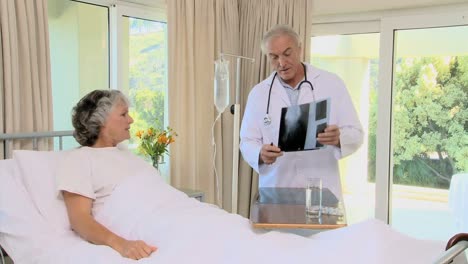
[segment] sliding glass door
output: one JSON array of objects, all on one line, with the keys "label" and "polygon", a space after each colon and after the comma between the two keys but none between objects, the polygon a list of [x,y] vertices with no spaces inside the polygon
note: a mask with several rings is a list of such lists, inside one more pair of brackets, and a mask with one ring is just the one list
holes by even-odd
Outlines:
[{"label": "sliding glass door", "polygon": [[[95,89],[109,89],[110,72],[109,61],[109,7],[96,4],[64,0],[48,0],[48,12],[49,34],[53,107],[54,130],[72,130],[71,117],[71,110],[81,97]],[[74,138],[64,138],[64,148],[70,148],[77,145]]]},{"label": "sliding glass door", "polygon": [[166,104],[167,84],[167,27],[166,23],[133,17],[122,16],[123,27],[125,34],[122,34],[122,55],[126,63],[122,63],[123,71],[122,81],[123,89],[128,95],[132,104],[131,113],[135,121],[131,129],[135,131],[153,126],[158,129],[163,129],[165,125]]},{"label": "sliding glass door", "polygon": [[[81,1],[65,0],[48,0],[48,14],[51,58],[54,117],[54,130],[71,130],[71,109],[82,96],[95,89],[117,89],[122,91],[129,97],[131,104],[131,114],[135,120],[132,132],[150,126],[164,128],[167,124],[167,29],[165,7],[144,9],[139,7],[122,3],[111,5],[107,1],[97,0],[85,0]],[[77,144],[72,138],[67,138],[66,149]],[[162,165],[161,170],[163,174],[168,175],[165,171],[166,165]],[[130,141],[131,148],[135,145]]]},{"label": "sliding glass door", "polygon": [[[446,240],[456,232],[455,220],[449,205],[449,196],[451,179],[454,174],[468,172],[468,133],[467,129],[468,109],[468,25],[444,26],[426,28],[398,29],[394,31],[393,80],[392,89],[393,96],[392,109],[392,175],[391,220],[392,226],[403,232],[419,238]],[[468,194],[461,194],[457,199],[468,199]]]},{"label": "sliding glass door", "polygon": [[448,14],[441,13],[428,16],[412,16],[384,18],[379,21],[333,22],[328,23],[322,22],[312,26],[311,53],[311,64],[338,74],[346,83],[367,134],[366,141],[359,151],[340,163],[348,225],[372,216],[389,223],[398,230],[413,237],[445,241],[456,232],[467,232],[468,216],[463,208],[468,202],[468,193],[461,188],[468,185],[468,44],[468,14],[452,12]]},{"label": "sliding glass door", "polygon": [[[386,19],[382,21],[381,71],[380,80],[382,97],[379,98],[379,108],[384,110],[379,116],[378,138],[380,133],[380,139],[377,146],[377,153],[381,154],[377,160],[378,181],[377,199],[381,208],[377,207],[377,217],[388,220],[394,228],[414,237],[423,239],[446,240],[457,231],[458,212],[457,205],[468,199],[467,194],[462,192],[455,193],[457,188],[453,183],[452,178],[455,174],[468,172],[468,165],[466,157],[468,150],[467,118],[468,86],[468,26],[465,14],[453,14],[447,15],[437,15]],[[466,175],[460,181],[468,180]]]},{"label": "sliding glass door", "polygon": [[[136,135],[136,131],[148,129],[151,126],[157,129],[162,129],[166,127],[168,122],[167,86],[167,63],[168,59],[167,42],[167,26],[164,13],[145,12],[128,7],[120,7],[115,10],[115,15],[119,26],[116,35],[117,66],[115,80],[119,85],[119,89],[123,91],[129,98],[131,106],[130,113],[134,120],[131,131],[132,135]],[[163,163],[159,167],[161,174],[168,180],[169,170],[169,160],[166,156]],[[149,158],[138,152],[137,143],[134,136],[130,141],[129,147],[138,155],[140,155],[144,158]]]},{"label": "sliding glass door", "polygon": [[363,146],[355,153],[341,160],[339,164],[343,189],[344,202],[348,224],[355,223],[374,216],[375,200],[375,141],[378,81],[379,49],[379,33],[364,33],[360,34],[350,34],[344,35],[340,34],[311,37],[311,64],[317,67],[335,73],[343,79],[350,94],[366,134]]}]

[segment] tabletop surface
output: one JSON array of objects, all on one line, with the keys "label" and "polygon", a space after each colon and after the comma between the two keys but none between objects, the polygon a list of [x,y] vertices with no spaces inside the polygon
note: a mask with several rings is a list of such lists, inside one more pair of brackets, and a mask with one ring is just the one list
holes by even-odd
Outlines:
[{"label": "tabletop surface", "polygon": [[306,215],[305,210],[305,188],[260,188],[256,198],[251,207],[250,220],[254,228],[269,228],[273,229],[284,228],[323,229],[333,229],[346,226],[345,210],[341,202],[328,189],[324,189],[322,194],[323,214],[318,218],[311,218]]}]

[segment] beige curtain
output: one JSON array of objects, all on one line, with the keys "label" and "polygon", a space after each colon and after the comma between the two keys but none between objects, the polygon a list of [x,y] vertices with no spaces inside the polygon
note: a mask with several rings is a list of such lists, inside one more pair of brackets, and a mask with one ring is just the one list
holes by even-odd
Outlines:
[{"label": "beige curtain", "polygon": [[[248,95],[252,87],[250,84],[255,84],[266,78],[272,71],[267,60],[266,56],[261,53],[260,45],[263,34],[276,24],[287,24],[294,28],[301,38],[303,50],[303,59],[306,60],[309,49],[310,41],[310,28],[311,22],[310,18],[311,0],[258,0],[254,1],[248,0],[238,0],[240,17],[241,53],[245,56],[255,58],[256,62],[253,70],[244,68],[242,72],[242,87],[244,88],[241,92],[241,108],[244,110]],[[250,205],[258,188],[258,176],[250,167],[247,163],[242,160],[239,165],[239,197],[238,210],[239,214],[249,217]]]},{"label": "beige curtain", "polygon": [[[214,176],[213,163],[212,126],[217,113],[214,105],[213,94],[214,62],[220,52],[237,53],[238,49],[238,27],[237,0],[225,0],[221,1],[209,0],[172,0],[167,2],[168,18],[169,72],[169,123],[179,134],[177,142],[171,146],[171,184],[177,187],[197,189],[204,191],[207,202],[217,203],[216,181]],[[228,182],[223,181],[225,174],[230,172],[232,165],[225,161],[232,160],[232,149],[226,149],[224,145],[232,145],[232,117],[226,112],[215,126],[216,158],[215,162],[218,174],[219,198],[220,203],[231,203],[229,197],[223,194],[223,189],[230,186]],[[226,132],[226,137],[221,137]]]},{"label": "beige curtain", "polygon": [[[260,42],[263,34],[275,24],[288,24],[297,30],[303,40],[304,50],[308,50],[309,12],[310,5],[307,0],[290,1],[286,0],[259,0],[255,1],[245,0],[167,0],[168,18],[169,68],[169,123],[179,134],[178,140],[171,148],[171,184],[177,187],[197,189],[204,191],[208,202],[217,203],[227,210],[231,210],[233,118],[227,110],[215,126],[216,157],[215,161],[218,178],[220,204],[217,200],[217,191],[213,165],[212,126],[217,114],[213,101],[214,62],[220,52],[229,53],[254,58],[257,62],[253,65],[244,61],[241,62],[241,109],[244,108],[248,94],[253,85],[265,78],[271,72],[265,57],[260,52]],[[258,178],[247,164],[241,160],[239,167],[239,185],[238,210],[243,216],[248,216],[251,200],[257,189]],[[231,102],[235,101],[236,58],[225,57],[230,60]]]},{"label": "beige curtain", "polygon": [[[232,203],[232,176],[233,154],[233,126],[234,120],[233,116],[230,112],[230,104],[222,117],[222,119],[216,125],[215,129],[216,155],[216,168],[221,185],[219,192],[221,200],[221,206],[226,210],[231,211]],[[216,1],[215,24],[215,30],[216,42],[215,53],[218,59],[220,52],[236,55],[240,55],[239,28],[238,0],[224,0],[222,1]],[[230,103],[234,105],[235,101],[236,75],[237,58],[230,56],[224,56],[224,59],[228,60],[230,64]],[[241,65],[250,64],[245,61],[241,61]]]},{"label": "beige curtain", "polygon": [[[1,62],[3,70],[0,101],[0,107],[4,110],[1,117],[3,121],[2,133],[49,131],[53,129],[52,99],[49,52],[49,40],[47,16],[47,0],[0,0],[0,29],[2,45],[2,57]],[[15,143],[14,148],[27,148],[32,146],[31,142]],[[49,147],[50,141],[38,142],[39,149],[45,149]]]}]

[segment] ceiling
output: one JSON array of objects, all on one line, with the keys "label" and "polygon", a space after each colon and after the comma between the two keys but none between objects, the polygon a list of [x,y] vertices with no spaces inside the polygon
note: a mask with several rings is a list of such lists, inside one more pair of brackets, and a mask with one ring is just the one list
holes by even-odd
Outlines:
[{"label": "ceiling", "polygon": [[[421,7],[426,7],[438,5],[444,5],[462,3],[468,3],[468,0],[410,0],[412,1],[404,0],[394,0],[390,1],[386,0],[309,0],[312,1],[312,15],[342,14],[351,13],[377,11],[403,9]],[[166,0],[120,0],[123,2],[127,2],[146,6],[157,7],[165,6]]]},{"label": "ceiling", "polygon": [[167,0],[121,0],[121,2],[125,2],[137,4],[141,5],[154,7],[158,7],[162,5],[165,5],[166,1]]},{"label": "ceiling", "polygon": [[349,0],[345,1],[341,0],[312,0],[312,6],[313,14],[316,15],[339,14],[364,12],[396,10],[400,9],[404,9],[445,5],[461,3],[468,3],[468,0],[410,0],[412,1],[404,0],[394,0],[390,1],[386,0]]}]

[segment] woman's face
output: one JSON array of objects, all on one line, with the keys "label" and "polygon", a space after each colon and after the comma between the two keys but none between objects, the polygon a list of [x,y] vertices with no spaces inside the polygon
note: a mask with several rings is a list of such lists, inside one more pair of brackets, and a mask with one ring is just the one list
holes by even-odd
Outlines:
[{"label": "woman's face", "polygon": [[130,126],[133,122],[132,118],[128,112],[128,108],[127,104],[123,102],[119,102],[114,106],[112,110],[109,114],[106,121],[102,127],[100,133],[98,141],[96,143],[100,143],[106,146],[115,146],[119,143],[125,140],[130,138]]}]

